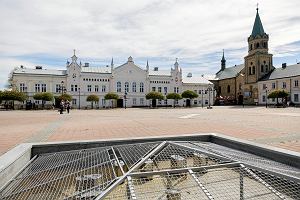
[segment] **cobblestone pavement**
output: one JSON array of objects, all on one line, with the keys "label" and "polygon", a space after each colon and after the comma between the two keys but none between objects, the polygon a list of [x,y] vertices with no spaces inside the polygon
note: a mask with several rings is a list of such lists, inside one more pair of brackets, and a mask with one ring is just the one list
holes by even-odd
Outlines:
[{"label": "cobblestone pavement", "polygon": [[179,135],[197,133],[219,133],[260,143],[267,144],[291,150],[300,152],[300,108],[280,108],[248,107],[244,108],[238,107],[215,107],[211,110],[204,108],[178,108],[174,109],[170,108],[151,109],[141,108],[102,110],[73,110],[68,114],[61,115],[56,111],[0,111],[0,155],[17,145],[24,142],[67,141],[121,138],[158,136],[161,135]]}]

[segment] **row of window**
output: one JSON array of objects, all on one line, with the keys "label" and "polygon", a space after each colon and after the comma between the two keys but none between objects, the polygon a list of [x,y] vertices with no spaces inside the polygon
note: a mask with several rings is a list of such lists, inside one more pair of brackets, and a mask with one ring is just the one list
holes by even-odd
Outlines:
[{"label": "row of window", "polygon": [[165,84],[170,84],[170,81],[150,81],[150,83],[154,83]]},{"label": "row of window", "polygon": [[[92,85],[87,85],[87,90],[88,92],[92,92]],[[99,92],[99,85],[95,85],[94,88],[94,92]],[[101,90],[101,92],[106,92],[106,86],[104,85],[102,85]]]},{"label": "row of window", "polygon": [[[132,88],[131,91],[129,89],[130,86],[129,87],[129,82],[125,82],[124,87],[124,91],[128,93],[129,92],[134,92],[133,93],[137,92],[137,86],[136,82],[134,82],[131,84]],[[119,80],[117,83],[116,91],[118,92],[122,92],[122,84]],[[144,91],[144,84],[145,83],[141,82],[139,84],[139,92],[143,93]]]},{"label": "row of window", "polygon": [[101,79],[87,78],[83,78],[83,81],[91,81],[104,82],[109,82],[109,79]]},{"label": "row of window", "polygon": [[[299,87],[299,81],[298,80],[294,80],[294,87]],[[276,82],[272,82],[271,86],[273,90],[274,89],[276,88]],[[284,90],[287,86],[286,82],[282,82],[282,87]],[[263,84],[263,89],[267,89],[267,88],[266,84]]]}]

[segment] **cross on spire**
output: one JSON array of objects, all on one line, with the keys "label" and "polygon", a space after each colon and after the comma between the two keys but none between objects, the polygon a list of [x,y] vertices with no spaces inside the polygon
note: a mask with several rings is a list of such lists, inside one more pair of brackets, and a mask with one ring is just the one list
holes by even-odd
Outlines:
[{"label": "cross on spire", "polygon": [[259,3],[256,4],[257,8],[256,9],[258,13],[259,7]]}]

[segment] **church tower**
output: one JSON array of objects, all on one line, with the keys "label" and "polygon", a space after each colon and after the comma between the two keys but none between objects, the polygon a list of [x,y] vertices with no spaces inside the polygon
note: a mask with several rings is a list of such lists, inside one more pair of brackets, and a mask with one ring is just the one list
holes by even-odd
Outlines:
[{"label": "church tower", "polygon": [[224,48],[223,50],[223,54],[221,62],[221,71],[225,70],[226,66],[226,60],[224,54]]},{"label": "church tower", "polygon": [[249,103],[255,103],[258,99],[258,85],[257,83],[260,79],[273,70],[273,65],[272,54],[269,54],[268,49],[269,35],[265,33],[261,20],[259,15],[258,8],[257,9],[256,16],[251,35],[248,38],[248,55],[244,58],[244,62],[245,68],[244,67],[245,77],[245,85],[244,90],[246,98],[248,96]]}]

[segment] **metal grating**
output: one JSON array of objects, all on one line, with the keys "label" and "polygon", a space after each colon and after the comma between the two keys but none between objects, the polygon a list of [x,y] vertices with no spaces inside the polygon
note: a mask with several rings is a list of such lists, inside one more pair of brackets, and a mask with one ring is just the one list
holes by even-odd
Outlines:
[{"label": "metal grating", "polygon": [[[285,176],[279,176],[278,173],[286,175],[285,170],[293,170],[299,173],[298,169],[248,153],[210,143],[172,142],[152,142],[113,146],[40,155],[32,162],[0,192],[0,199],[90,199],[108,199],[112,200],[143,199],[177,200],[182,199],[231,199],[300,199],[300,180],[294,177],[290,179]],[[269,169],[269,173],[262,169],[274,166],[276,173]],[[244,166],[243,162],[247,164],[251,163],[255,168]]]},{"label": "metal grating", "polygon": [[190,143],[182,143],[185,145],[191,147],[197,148],[202,150],[203,152],[210,153],[217,155],[222,156],[231,160],[234,160],[242,162],[247,164],[265,169],[287,175],[299,178],[300,180],[300,171],[298,168],[292,167],[288,165],[271,160],[266,158],[249,153],[233,149],[216,144],[212,143],[202,142],[192,142]]}]

